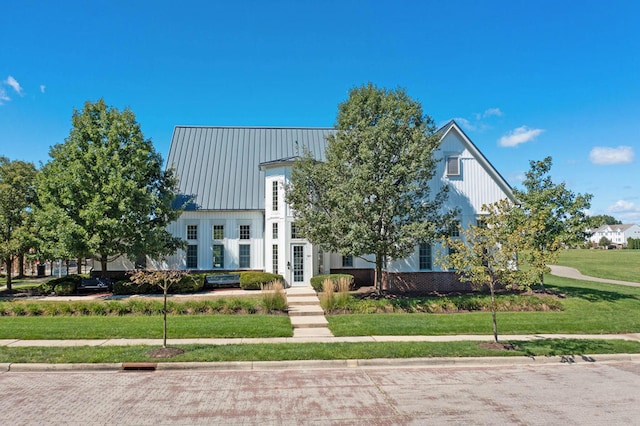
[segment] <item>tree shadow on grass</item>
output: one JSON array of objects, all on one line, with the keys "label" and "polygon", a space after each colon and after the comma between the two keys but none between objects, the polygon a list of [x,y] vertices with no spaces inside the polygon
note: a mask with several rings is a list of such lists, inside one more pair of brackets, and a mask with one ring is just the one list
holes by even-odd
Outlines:
[{"label": "tree shadow on grass", "polygon": [[615,352],[615,345],[608,341],[602,340],[560,339],[538,339],[538,340],[514,342],[518,349],[523,352],[528,356],[564,356],[563,362],[573,362],[573,356],[579,356],[586,361],[593,361],[593,359],[585,354],[598,354]]},{"label": "tree shadow on grass", "polygon": [[568,297],[573,297],[582,299],[591,302],[611,302],[628,299],[635,300],[640,300],[640,297],[633,295],[616,292],[582,287],[564,286],[561,287],[550,285],[545,286],[557,294],[562,294]]}]

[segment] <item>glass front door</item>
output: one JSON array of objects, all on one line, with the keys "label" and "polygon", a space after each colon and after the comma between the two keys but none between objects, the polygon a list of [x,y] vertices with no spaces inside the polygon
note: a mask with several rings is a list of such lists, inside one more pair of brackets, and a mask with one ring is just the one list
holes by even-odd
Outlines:
[{"label": "glass front door", "polygon": [[304,283],[304,245],[292,245],[292,258],[293,268],[292,266],[293,283]]}]

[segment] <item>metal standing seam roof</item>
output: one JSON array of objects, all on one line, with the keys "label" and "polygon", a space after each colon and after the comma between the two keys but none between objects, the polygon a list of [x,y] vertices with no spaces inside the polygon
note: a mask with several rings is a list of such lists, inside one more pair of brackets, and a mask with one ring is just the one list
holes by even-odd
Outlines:
[{"label": "metal standing seam roof", "polygon": [[[188,209],[209,210],[264,210],[264,171],[260,171],[259,164],[294,158],[301,155],[306,147],[318,161],[325,161],[326,137],[336,131],[330,128],[250,127],[175,126],[167,161],[167,168],[173,167],[179,180],[178,186],[180,195],[193,197],[193,205]],[[473,155],[485,168],[510,198],[513,198],[511,187],[471,141],[455,122],[451,120],[435,132],[443,138],[453,127],[461,133]]]},{"label": "metal standing seam roof", "polygon": [[327,136],[335,131],[330,128],[241,127],[176,126],[174,130],[166,166],[173,167],[179,179],[178,187],[180,194],[194,197],[194,204],[198,210],[264,210],[264,172],[260,171],[258,164],[301,155],[306,147],[316,159],[323,160]]}]

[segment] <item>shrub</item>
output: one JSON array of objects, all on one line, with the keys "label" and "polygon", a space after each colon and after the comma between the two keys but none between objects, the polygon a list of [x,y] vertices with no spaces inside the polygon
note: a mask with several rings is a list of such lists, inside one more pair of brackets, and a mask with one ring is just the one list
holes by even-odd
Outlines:
[{"label": "shrub", "polygon": [[283,311],[287,310],[287,303],[283,285],[281,281],[275,281],[263,286],[262,293],[261,303],[266,312]]},{"label": "shrub", "polygon": [[53,291],[58,295],[70,295],[75,293],[78,286],[81,282],[82,279],[88,278],[88,275],[72,274],[64,277],[53,279],[45,283],[40,286],[43,293],[49,293]]},{"label": "shrub", "polygon": [[268,284],[274,281],[284,281],[283,275],[269,273],[265,272],[255,272],[245,272],[241,273],[240,278],[240,288],[247,290],[260,290],[263,286]]},{"label": "shrub", "polygon": [[[164,292],[160,286],[147,282],[138,284],[134,283],[129,280],[121,280],[113,284],[113,293],[119,295],[146,294],[160,294]],[[171,294],[182,294],[198,292],[202,290],[204,283],[204,274],[185,274],[179,281],[171,285],[168,292]]]},{"label": "shrub", "polygon": [[329,312],[333,310],[335,306],[335,299],[334,294],[335,286],[333,281],[329,278],[325,278],[323,282],[322,289],[323,290],[322,295],[320,299],[320,303],[325,312]]},{"label": "shrub", "polygon": [[324,280],[329,279],[334,285],[334,290],[338,290],[338,283],[341,278],[347,279],[349,284],[348,284],[350,289],[353,284],[354,277],[349,274],[325,274],[323,275],[319,275],[311,278],[310,282],[315,291],[318,292],[323,291]]}]

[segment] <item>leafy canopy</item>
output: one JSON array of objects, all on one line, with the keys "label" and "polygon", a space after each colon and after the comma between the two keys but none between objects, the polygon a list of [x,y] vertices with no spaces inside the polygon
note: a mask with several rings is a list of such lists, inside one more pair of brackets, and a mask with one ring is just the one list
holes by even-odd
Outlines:
[{"label": "leafy canopy", "polygon": [[154,149],[150,139],[145,139],[133,112],[128,109],[122,111],[107,106],[102,99],[94,103],[86,102],[83,109],[73,113],[71,132],[64,143],[55,145],[50,151],[51,161],[43,167],[39,184],[39,194],[43,209],[42,214],[50,234],[64,227],[63,234],[55,240],[51,251],[82,256],[89,255],[101,261],[103,272],[107,262],[123,255],[135,259],[143,255],[162,256],[173,253],[183,242],[172,236],[164,228],[179,216],[180,211],[172,208],[177,181],[172,170],[162,171],[162,158]]},{"label": "leafy canopy", "polygon": [[287,191],[287,201],[294,209],[298,228],[305,237],[325,250],[358,256],[375,255],[378,291],[382,290],[381,269],[387,260],[405,257],[412,253],[418,243],[431,240],[448,226],[452,214],[441,214],[440,209],[447,197],[447,187],[442,187],[435,196],[431,197],[431,187],[436,165],[434,154],[439,145],[439,139],[432,119],[423,113],[420,103],[410,98],[403,89],[392,90],[380,89],[370,83],[352,90],[347,100],[339,105],[335,134],[328,137],[325,162],[318,162],[307,152],[292,166],[291,183]]}]

